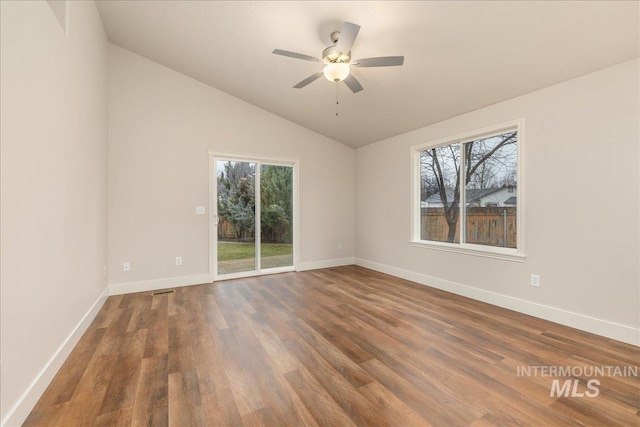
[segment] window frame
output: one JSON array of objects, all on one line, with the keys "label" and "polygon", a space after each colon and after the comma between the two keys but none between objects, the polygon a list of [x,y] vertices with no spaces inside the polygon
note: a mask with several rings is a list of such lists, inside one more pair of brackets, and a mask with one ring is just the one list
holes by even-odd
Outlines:
[{"label": "window frame", "polygon": [[[524,118],[515,120],[452,136],[438,139],[412,146],[410,150],[411,154],[411,227],[410,246],[429,249],[518,262],[525,262],[525,233],[524,160],[524,139]],[[421,199],[420,152],[427,149],[459,143],[461,147],[461,162],[463,166],[464,144],[473,141],[497,135],[514,130],[517,132],[517,185],[515,192],[517,199],[516,224],[517,248],[510,248],[473,244],[464,242],[466,235],[466,219],[464,191],[465,186],[461,186],[462,192],[460,202],[460,243],[455,243],[421,240]],[[463,172],[459,179],[463,179]]]}]

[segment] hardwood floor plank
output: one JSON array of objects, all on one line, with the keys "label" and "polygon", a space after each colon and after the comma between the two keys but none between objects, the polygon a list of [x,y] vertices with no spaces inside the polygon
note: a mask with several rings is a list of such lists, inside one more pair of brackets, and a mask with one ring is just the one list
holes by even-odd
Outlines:
[{"label": "hardwood floor plank", "polygon": [[94,423],[94,427],[126,427],[130,426],[132,422],[133,412],[133,407],[127,407],[122,409],[112,412],[101,415],[97,417]]},{"label": "hardwood floor plank", "polygon": [[268,379],[264,384],[268,389],[278,391],[272,396],[276,399],[271,398],[271,394],[268,395],[270,404],[279,415],[281,421],[278,425],[306,426],[311,427],[318,425],[314,418],[301,400],[299,396],[293,389],[290,384],[283,375],[276,374],[264,376]]},{"label": "hardwood floor plank", "polygon": [[96,353],[88,365],[78,386],[60,418],[59,425],[63,426],[70,424],[79,426],[92,424],[94,420],[98,417],[103,400],[109,384],[110,376],[115,368],[118,355],[114,353],[106,354]]},{"label": "hardwood floor plank", "polygon": [[312,415],[319,426],[328,427],[339,426],[343,426],[347,427],[356,425],[338,404],[306,369],[302,368],[301,369],[289,372],[284,375],[288,382]]},{"label": "hardwood floor plank", "polygon": [[100,410],[100,414],[106,414],[132,406],[137,391],[144,348],[147,332],[146,328],[138,331],[128,333],[124,336],[116,364],[117,368],[112,375]]},{"label": "hardwood floor plank", "polygon": [[168,426],[168,355],[164,354],[157,356],[147,357],[143,359],[141,367],[140,378],[133,406],[132,426]]},{"label": "hardwood floor plank", "polygon": [[150,320],[150,304],[152,300],[148,299],[149,303],[147,307],[137,305],[132,307],[132,312],[130,320],[128,325],[126,331],[127,332],[137,331],[143,329],[148,329]]},{"label": "hardwood floor plank", "polygon": [[168,421],[169,426],[179,427],[186,426],[202,426],[206,425],[205,413],[202,407],[202,402],[198,383],[196,371],[188,371],[186,372],[174,372],[169,374],[168,389]]},{"label": "hardwood floor plank", "polygon": [[204,312],[207,320],[207,324],[213,328],[220,329],[225,329],[229,327],[221,311],[217,305],[215,298],[211,295],[206,295],[200,300],[201,308]]},{"label": "hardwood floor plank", "polygon": [[482,427],[505,426],[531,426],[530,422],[524,422],[521,420],[509,415],[505,415],[504,413],[495,414],[491,413],[486,413],[480,418],[471,423],[470,426],[475,427]]},{"label": "hardwood floor plank", "polygon": [[107,328],[103,337],[98,346],[97,353],[102,354],[117,354],[122,344],[122,337],[126,332],[129,322],[133,312],[132,308],[128,307],[126,308],[116,310],[121,312],[116,315],[114,320]]},{"label": "hardwood floor plank", "polygon": [[[348,339],[345,335],[337,331],[333,326],[342,322],[343,317],[338,317],[331,312],[324,310],[325,306],[335,304],[335,300],[328,300],[324,297],[318,298],[314,298],[315,303],[311,306],[297,292],[289,296],[285,301],[289,306],[289,312],[295,313],[295,316],[281,316],[282,320],[288,322],[298,318],[302,319],[352,360],[357,363],[372,359],[373,357],[352,341]],[[281,323],[278,328],[278,333],[282,335],[283,330],[291,331],[285,336],[289,338],[296,338],[298,335],[296,331],[287,327]],[[274,299],[268,292],[273,292],[272,287],[263,293]],[[260,313],[265,313],[265,310],[259,310]],[[306,309],[312,306],[313,310]],[[280,297],[285,299],[286,295]]]},{"label": "hardwood floor plank", "polygon": [[[152,301],[152,293],[148,292],[138,293],[119,295],[117,297],[114,301],[120,301],[116,308],[123,309],[132,308],[138,306],[144,306],[149,307]],[[109,298],[107,302],[108,303],[111,298]]]},{"label": "hardwood floor plank", "polygon": [[378,410],[361,395],[357,391],[350,383],[346,380],[321,356],[307,343],[300,339],[298,340],[289,340],[285,341],[287,347],[294,354],[334,400],[340,405],[345,413],[358,425],[377,425],[379,426],[390,425]]},{"label": "hardwood floor plank", "polygon": [[110,325],[119,312],[117,311],[121,304],[125,296],[123,295],[116,295],[108,298],[92,323],[90,327],[96,329],[105,328]]},{"label": "hardwood floor plank", "polygon": [[188,320],[184,314],[169,315],[168,328],[168,343],[169,365],[169,373],[182,372],[189,371],[195,368],[195,358]]},{"label": "hardwood floor plank", "polygon": [[[417,413],[430,424],[438,426],[445,425],[468,425],[468,421],[460,418],[456,411],[449,406],[452,402],[446,402],[439,399],[437,393],[433,393],[428,390],[423,390],[410,381],[398,374],[384,363],[376,359],[373,359],[362,364],[362,367],[368,372],[381,384]],[[483,416],[482,412],[477,416]]]},{"label": "hardwood floor plank", "polygon": [[151,310],[167,310],[168,314],[169,306],[169,298],[172,294],[170,289],[162,289],[164,290],[157,291],[161,293],[151,293]]},{"label": "hardwood floor plank", "polygon": [[310,325],[314,330],[354,362],[358,364],[374,358],[374,357],[353,341],[348,338],[348,336],[334,326],[343,324],[343,320],[332,316],[323,316],[324,320],[310,311],[299,312],[300,317],[306,323]]},{"label": "hardwood floor plank", "polygon": [[223,345],[219,347],[223,362],[226,375],[235,400],[236,405],[241,416],[248,414],[266,407],[266,400],[259,389],[254,385],[254,374],[250,365],[248,366],[244,361],[246,352],[238,342],[233,333],[233,327],[217,332],[221,338],[221,342]]},{"label": "hardwood floor plank", "polygon": [[[266,400],[266,408],[270,409],[269,414],[279,420],[277,425],[315,425],[314,419],[278,370],[276,366],[258,339],[249,328],[235,328],[233,332],[237,340],[245,348],[250,350],[252,357],[244,362],[251,366],[253,376],[253,385],[258,388]],[[245,320],[253,318],[257,313],[251,316],[244,315]]]},{"label": "hardwood floor plank", "polygon": [[355,388],[359,388],[374,381],[372,377],[356,363],[334,346],[311,327],[302,321],[295,321],[296,329],[304,340],[316,351],[345,379]]},{"label": "hardwood floor plank", "polygon": [[285,373],[296,369],[301,366],[300,362],[287,350],[284,344],[278,335],[261,317],[257,312],[245,318],[248,326],[259,341],[268,355],[270,360],[274,365],[274,369],[281,373]]},{"label": "hardwood floor plank", "polygon": [[389,390],[376,381],[373,381],[359,388],[359,392],[372,403],[375,407],[379,409],[386,419],[390,420],[392,425],[399,425],[407,427],[414,426],[431,426],[428,422],[420,416]]},{"label": "hardwood floor plank", "polygon": [[567,415],[571,419],[575,422],[585,425],[594,425],[612,427],[626,427],[636,425],[640,420],[633,416],[627,418],[623,420],[618,415],[611,412],[603,412],[600,408],[596,408],[592,406],[591,402],[584,402],[576,398],[559,397],[550,407],[552,410],[556,410]]},{"label": "hardwood floor plank", "polygon": [[242,419],[243,425],[247,427],[266,427],[282,425],[276,417],[271,409],[271,408],[266,407],[244,415],[243,414]]},{"label": "hardwood floor plank", "polygon": [[56,426],[63,425],[61,420],[66,411],[66,407],[70,404],[67,402],[60,404],[46,405],[39,402],[29,415],[22,425],[23,427],[42,426]]},{"label": "hardwood floor plank", "polygon": [[232,393],[231,388],[225,389],[218,389],[213,393],[203,396],[203,405],[207,426],[241,426],[243,423]]},{"label": "hardwood floor plank", "polygon": [[240,312],[235,308],[233,300],[228,293],[227,289],[242,282],[237,280],[219,284],[212,289],[212,294],[216,302],[216,304],[225,321],[226,325],[230,328],[237,327],[242,325],[242,317]]},{"label": "hardwood floor plank", "polygon": [[[168,310],[166,305],[167,301],[167,296],[159,295],[152,300],[155,301],[164,300],[164,307],[157,308],[153,308],[150,310],[149,321],[149,325],[143,358],[149,358],[155,356],[159,356],[168,354],[169,348],[169,342],[168,338],[169,333]],[[162,305],[159,301],[156,305]]]},{"label": "hardwood floor plank", "polygon": [[196,367],[196,371],[199,385],[202,396],[209,394],[215,393],[222,390],[227,390],[230,388],[224,369],[224,363],[222,358],[217,350],[218,346],[222,345],[222,341],[218,338],[217,341],[209,331],[203,333],[201,340],[201,346],[200,348],[203,353],[198,354]]}]

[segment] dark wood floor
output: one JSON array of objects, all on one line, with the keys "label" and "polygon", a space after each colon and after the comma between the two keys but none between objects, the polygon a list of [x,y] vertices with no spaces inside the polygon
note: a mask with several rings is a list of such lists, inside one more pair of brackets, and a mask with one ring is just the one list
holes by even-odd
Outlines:
[{"label": "dark wood floor", "polygon": [[[552,377],[516,375],[520,366],[638,366],[640,353],[638,348],[353,266],[299,273],[290,273],[180,288],[171,293],[153,296],[149,292],[110,297],[33,411],[24,425],[67,426],[167,426],[285,426],[376,426],[533,425],[542,426],[575,425],[631,426],[640,424],[640,383],[637,377],[601,377],[598,397],[550,397]],[[579,379],[578,393],[588,391],[585,376]]]}]

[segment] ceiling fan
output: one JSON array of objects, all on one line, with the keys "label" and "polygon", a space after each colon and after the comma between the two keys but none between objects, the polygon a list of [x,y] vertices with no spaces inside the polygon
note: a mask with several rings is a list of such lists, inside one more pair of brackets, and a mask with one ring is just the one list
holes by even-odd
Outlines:
[{"label": "ceiling fan", "polygon": [[351,61],[351,49],[361,26],[345,21],[340,31],[334,31],[331,35],[332,46],[327,47],[322,54],[322,59],[299,53],[277,49],[272,52],[275,54],[325,64],[323,71],[313,74],[292,87],[299,89],[306,86],[324,75],[329,81],[336,82],[344,81],[345,83],[354,94],[364,89],[359,82],[351,73],[351,68],[356,67],[372,67],[399,66],[403,64],[404,60],[404,56],[397,56],[377,57],[355,60]]}]

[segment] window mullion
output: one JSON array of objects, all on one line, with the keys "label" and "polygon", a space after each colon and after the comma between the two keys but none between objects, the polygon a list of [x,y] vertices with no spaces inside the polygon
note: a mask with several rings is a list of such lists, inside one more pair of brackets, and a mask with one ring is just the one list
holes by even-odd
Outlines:
[{"label": "window mullion", "polygon": [[[422,209],[421,200],[421,185],[422,179],[421,158],[420,151],[414,151],[413,154],[414,158],[412,163],[415,169],[412,173],[413,192],[412,197],[414,209],[413,213],[412,236],[412,240],[421,240]],[[415,209],[417,203],[417,213]],[[417,182],[415,181],[417,176]]]},{"label": "window mullion", "polygon": [[460,227],[460,244],[466,243],[466,188],[465,184],[466,180],[466,143],[461,143],[460,152],[460,174],[459,172],[460,203],[459,207],[460,211],[459,215]]},{"label": "window mullion", "polygon": [[262,270],[261,259],[261,207],[261,185],[262,163],[256,160],[254,184],[255,187],[254,192],[255,201],[254,206],[254,229],[255,237],[254,242],[255,248],[256,270],[260,271]]}]

